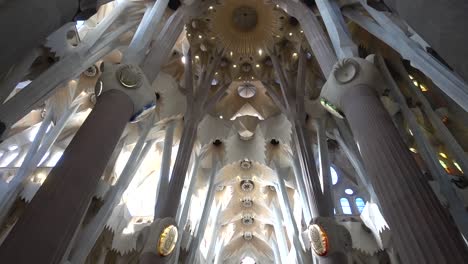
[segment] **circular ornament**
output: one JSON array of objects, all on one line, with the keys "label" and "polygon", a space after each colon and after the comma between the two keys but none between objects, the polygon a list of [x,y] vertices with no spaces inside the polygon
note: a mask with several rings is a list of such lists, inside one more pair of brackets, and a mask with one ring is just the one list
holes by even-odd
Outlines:
[{"label": "circular ornament", "polygon": [[173,225],[170,225],[164,229],[161,234],[160,237],[158,245],[158,253],[162,256],[168,256],[173,252],[177,242],[178,236],[178,231],[177,227]]},{"label": "circular ornament", "polygon": [[242,191],[246,192],[250,192],[253,191],[254,187],[254,185],[253,181],[249,180],[242,180],[241,183],[241,187]]},{"label": "circular ornament", "polygon": [[242,160],[240,163],[240,167],[245,170],[247,170],[251,168],[252,166],[252,162],[248,160]]},{"label": "circular ornament", "polygon": [[142,77],[141,73],[138,69],[131,65],[122,65],[116,72],[116,76],[121,85],[127,88],[135,89],[141,86],[142,82]]},{"label": "circular ornament", "polygon": [[98,72],[98,70],[97,66],[93,65],[89,67],[82,73],[86,76],[91,78],[96,76]]},{"label": "circular ornament", "polygon": [[359,71],[359,65],[353,60],[349,59],[345,59],[337,64],[334,69],[333,73],[335,77],[335,78],[339,83],[344,84],[349,82],[353,80],[357,75]]},{"label": "circular ornament", "polygon": [[319,256],[326,256],[329,251],[329,243],[328,236],[321,226],[317,225],[318,224],[314,224],[310,226],[309,227],[309,238],[311,242],[311,246],[315,254]]}]

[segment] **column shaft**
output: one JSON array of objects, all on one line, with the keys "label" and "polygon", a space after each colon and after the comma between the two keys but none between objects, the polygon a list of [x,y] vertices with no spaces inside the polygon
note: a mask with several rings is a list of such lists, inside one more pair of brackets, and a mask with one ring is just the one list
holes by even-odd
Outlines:
[{"label": "column shaft", "polygon": [[[171,161],[173,142],[173,138],[175,125],[175,121],[171,121],[166,127],[163,150],[161,166],[160,171],[160,177],[157,188],[157,192],[156,199],[159,199],[161,197],[167,197],[167,188],[169,184],[169,177]],[[157,202],[156,200],[155,205],[155,211],[161,210],[156,206],[160,206],[163,204]]]},{"label": "column shaft", "polygon": [[86,212],[98,182],[115,147],[133,111],[133,104],[129,97],[122,92],[114,90],[102,94],[93,110],[81,127],[65,151],[61,159],[51,172],[3,244],[0,248],[0,259],[6,263],[61,263],[70,243]]},{"label": "column shaft", "polygon": [[196,139],[197,125],[194,120],[188,120],[185,125],[180,142],[178,152],[172,173],[171,181],[169,185],[166,197],[162,197],[158,198],[156,206],[157,210],[154,217],[155,218],[175,217],[179,206],[182,191],[189,163],[191,153]]},{"label": "column shaft", "polygon": [[347,99],[342,101],[343,110],[348,120],[362,156],[371,182],[379,198],[383,213],[391,228],[395,245],[404,263],[464,263],[468,256],[468,252],[460,234],[448,213],[441,205],[426,180],[422,175],[416,163],[392,122],[391,118],[373,90],[367,86],[358,85],[348,89],[342,97]]}]

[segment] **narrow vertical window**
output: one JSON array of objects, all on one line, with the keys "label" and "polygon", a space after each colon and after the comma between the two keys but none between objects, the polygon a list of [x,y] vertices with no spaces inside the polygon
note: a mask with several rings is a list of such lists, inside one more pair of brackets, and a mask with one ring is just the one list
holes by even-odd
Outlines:
[{"label": "narrow vertical window", "polygon": [[342,198],[340,199],[340,203],[343,213],[346,214],[350,214],[348,215],[352,214],[351,207],[348,199],[346,198]]},{"label": "narrow vertical window", "polygon": [[361,198],[359,197],[355,199],[356,206],[358,209],[361,214],[365,206],[365,201]]},{"label": "narrow vertical window", "polygon": [[330,171],[332,183],[334,185],[336,184],[338,180],[338,176],[336,170],[332,167],[330,167]]}]

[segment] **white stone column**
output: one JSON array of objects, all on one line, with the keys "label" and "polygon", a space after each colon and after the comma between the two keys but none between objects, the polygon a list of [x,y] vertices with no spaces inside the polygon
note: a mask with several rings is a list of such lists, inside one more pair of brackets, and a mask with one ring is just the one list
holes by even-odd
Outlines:
[{"label": "white stone column", "polygon": [[161,165],[160,172],[160,178],[158,182],[158,186],[156,188],[156,193],[155,212],[156,212],[162,209],[157,206],[163,206],[159,203],[158,205],[157,200],[161,197],[167,197],[167,191],[169,183],[171,160],[173,144],[173,139],[174,131],[176,123],[175,121],[171,121],[166,124],[165,135],[163,149]]},{"label": "white stone column", "polygon": [[279,250],[280,253],[281,263],[288,263],[288,260],[287,262],[289,251],[288,246],[284,230],[282,221],[282,217],[280,209],[278,202],[275,197],[272,202],[273,212],[275,217],[274,224],[274,229]]},{"label": "white stone column", "polygon": [[286,226],[290,229],[289,231],[291,239],[294,245],[297,260],[301,263],[309,263],[309,259],[305,256],[302,244],[299,239],[300,233],[298,228],[294,219],[293,210],[290,203],[287,191],[284,180],[284,170],[278,169],[277,175],[278,177],[277,191],[278,199],[280,202],[282,208],[283,214],[286,220],[287,224]]},{"label": "white stone column", "polygon": [[202,240],[205,233],[206,227],[208,223],[209,217],[214,201],[214,196],[216,187],[215,184],[216,177],[218,170],[219,161],[216,160],[216,158],[213,158],[213,165],[208,185],[208,189],[203,209],[199,223],[198,227],[195,232],[194,239],[191,244],[188,251],[188,256],[189,256],[186,260],[186,263],[190,263],[187,261],[191,261],[195,256],[200,246]]},{"label": "white stone column", "polygon": [[329,216],[333,215],[334,204],[332,197],[332,186],[331,179],[330,164],[328,146],[326,132],[326,124],[327,116],[325,115],[318,119],[314,121],[317,133],[318,151],[318,158],[320,166],[320,177],[322,186],[323,196],[324,198],[322,202],[326,204],[325,206],[329,211]]}]

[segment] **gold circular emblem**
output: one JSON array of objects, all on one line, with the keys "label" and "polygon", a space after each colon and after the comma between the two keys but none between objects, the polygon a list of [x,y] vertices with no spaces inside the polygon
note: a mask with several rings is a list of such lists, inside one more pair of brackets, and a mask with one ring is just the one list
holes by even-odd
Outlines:
[{"label": "gold circular emblem", "polygon": [[311,246],[315,254],[319,256],[326,256],[329,250],[329,246],[328,237],[325,231],[319,225],[315,224],[309,226],[309,238],[311,242]]},{"label": "gold circular emblem", "polygon": [[172,225],[166,227],[161,234],[160,237],[158,245],[158,253],[162,256],[169,256],[173,251],[176,245],[178,237],[178,230],[176,226]]}]

